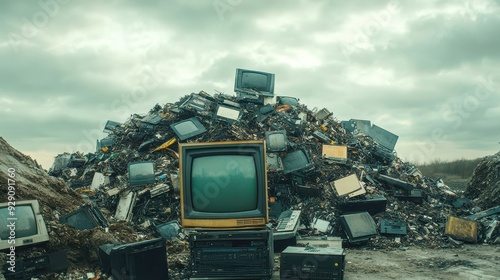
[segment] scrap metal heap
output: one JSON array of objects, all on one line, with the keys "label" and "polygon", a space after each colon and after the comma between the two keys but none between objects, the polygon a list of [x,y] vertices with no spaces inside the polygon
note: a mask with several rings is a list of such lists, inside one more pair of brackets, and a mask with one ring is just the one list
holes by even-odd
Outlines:
[{"label": "scrap metal heap", "polygon": [[[145,115],[134,114],[124,123],[108,122],[104,130],[109,136],[97,141],[96,152],[84,155],[80,153],[59,155],[50,171],[51,175],[63,178],[72,189],[85,195],[107,215],[111,224],[124,219],[139,233],[157,235],[156,226],[173,221],[180,221],[180,205],[178,171],[178,142],[203,142],[264,139],[277,130],[287,136],[285,147],[267,153],[268,182],[269,194],[272,199],[270,210],[271,222],[275,223],[280,212],[291,209],[302,211],[298,235],[302,237],[313,236],[339,236],[346,239],[346,231],[341,222],[341,217],[347,213],[364,211],[369,212],[377,226],[378,233],[360,246],[387,248],[414,245],[433,247],[452,247],[464,241],[499,243],[500,235],[498,224],[498,213],[477,218],[478,232],[464,238],[454,233],[452,227],[448,228],[450,216],[466,217],[485,210],[445,185],[443,181],[425,177],[415,166],[398,158],[394,150],[397,136],[365,120],[338,121],[327,109],[309,109],[292,97],[278,97],[275,103],[250,102],[220,93],[212,95],[203,91],[182,97],[178,102],[155,106]],[[129,186],[127,182],[128,162],[154,161],[155,182],[149,185]],[[131,191],[138,193],[129,206],[131,213],[124,216],[115,214],[122,198]],[[190,119],[195,128],[190,135],[184,135],[182,129],[175,129],[175,124]],[[297,162],[294,152],[303,155],[302,160]],[[174,239],[186,238],[181,232]]]}]

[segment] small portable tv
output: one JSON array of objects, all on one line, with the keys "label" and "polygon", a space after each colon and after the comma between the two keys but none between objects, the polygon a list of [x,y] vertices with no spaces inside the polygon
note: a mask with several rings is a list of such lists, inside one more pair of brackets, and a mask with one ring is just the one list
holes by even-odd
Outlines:
[{"label": "small portable tv", "polygon": [[264,96],[274,96],[274,86],[275,74],[258,71],[242,69],[236,69],[235,83],[234,92],[247,91],[255,91]]},{"label": "small portable tv", "polygon": [[344,215],[340,215],[340,223],[346,235],[349,244],[355,244],[367,242],[373,237],[377,236],[376,224],[371,216],[368,212],[359,212],[361,213],[356,213]]},{"label": "small portable tv", "polygon": [[[11,247],[16,247],[32,245],[42,243],[48,241],[49,237],[45,223],[41,214],[39,204],[37,200],[27,200],[23,201],[16,201],[15,206],[10,202],[0,203],[0,220],[5,222],[5,225],[0,227],[0,251]],[[11,221],[15,223],[15,226],[9,227]]]},{"label": "small portable tv", "polygon": [[168,276],[167,253],[165,240],[159,238],[148,240],[119,245],[109,244],[104,244],[99,247],[99,257],[102,268],[104,272],[112,275],[114,279],[122,280],[139,279],[148,279],[167,280]]},{"label": "small portable tv", "polygon": [[169,125],[176,134],[180,141],[183,141],[193,137],[201,134],[207,131],[206,129],[196,117],[193,117],[188,119]]},{"label": "small portable tv", "polygon": [[266,144],[267,151],[273,152],[284,151],[286,150],[288,142],[287,140],[286,131],[284,130],[281,130],[277,131],[269,131],[265,132]]},{"label": "small portable tv", "polygon": [[301,172],[306,173],[314,169],[314,164],[311,159],[308,153],[304,148],[301,148],[289,153],[284,157],[283,162],[284,170],[284,174],[288,174],[294,172]]},{"label": "small portable tv", "polygon": [[276,103],[279,105],[288,105],[294,107],[298,106],[299,104],[299,99],[294,97],[286,96],[277,96],[277,97]]},{"label": "small portable tv", "polygon": [[228,106],[218,105],[216,109],[216,112],[215,117],[222,120],[227,122],[232,123],[239,121],[243,113],[239,108],[233,107]]},{"label": "small portable tv", "polygon": [[129,186],[145,185],[155,183],[154,162],[150,161],[142,161],[140,162],[131,162],[128,164]]},{"label": "small portable tv", "polygon": [[209,142],[199,143],[180,143],[179,148],[179,156],[181,208],[181,223],[184,228],[224,229],[251,228],[263,228],[268,222],[266,157],[265,141],[261,140],[252,140],[248,141]]},{"label": "small portable tv", "polygon": [[104,228],[109,226],[108,222],[100,210],[95,206],[91,204],[85,204],[76,210],[61,217],[60,217],[59,221],[62,223],[68,224],[74,228],[80,230],[91,229],[99,226]]}]

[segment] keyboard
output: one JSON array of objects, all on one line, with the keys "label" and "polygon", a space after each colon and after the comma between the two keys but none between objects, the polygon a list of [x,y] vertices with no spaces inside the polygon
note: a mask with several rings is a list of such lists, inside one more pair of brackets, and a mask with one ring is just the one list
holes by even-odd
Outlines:
[{"label": "keyboard", "polygon": [[285,239],[294,237],[300,224],[300,220],[301,210],[288,210],[281,213],[278,219],[278,223],[273,233],[274,239]]}]

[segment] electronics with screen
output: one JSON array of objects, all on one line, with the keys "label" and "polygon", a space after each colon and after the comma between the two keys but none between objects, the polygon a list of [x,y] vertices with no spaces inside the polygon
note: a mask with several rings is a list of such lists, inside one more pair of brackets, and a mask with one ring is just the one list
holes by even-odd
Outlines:
[{"label": "electronics with screen", "polygon": [[129,186],[134,186],[151,184],[155,182],[154,165],[153,161],[142,161],[140,162],[131,162],[128,164]]},{"label": "electronics with screen", "polygon": [[10,220],[15,221],[15,228],[11,228],[8,226],[4,226],[0,227],[0,250],[4,250],[13,246],[17,247],[37,244],[45,242],[49,240],[49,236],[47,230],[46,225],[40,211],[38,200],[26,200],[24,201],[15,201],[15,207],[7,202],[3,203],[0,203],[0,220],[4,221],[8,224]]},{"label": "electronics with screen", "polygon": [[289,153],[283,158],[284,174],[288,174],[294,172],[302,172],[306,173],[314,169],[314,164],[311,159],[306,149],[302,148]]},{"label": "electronics with screen", "polygon": [[61,217],[60,217],[59,221],[62,223],[68,224],[74,228],[80,230],[91,229],[99,226],[105,228],[109,226],[108,222],[100,210],[95,206],[91,204],[85,204],[76,210]]},{"label": "electronics with screen", "polygon": [[288,141],[287,140],[286,132],[285,130],[281,130],[279,131],[269,131],[265,132],[266,143],[266,147],[267,151],[273,152],[284,151],[286,150]]},{"label": "electronics with screen", "polygon": [[102,268],[104,272],[112,275],[114,279],[122,280],[129,279],[153,279],[164,280],[168,279],[167,253],[165,240],[158,238],[154,239],[120,245],[108,244],[101,245],[99,248],[99,257]]},{"label": "electronics with screen", "polygon": [[377,236],[376,224],[371,216],[368,212],[359,212],[361,213],[356,213],[344,215],[340,215],[340,223],[346,235],[349,244],[354,244],[366,242],[371,238]]},{"label": "electronics with screen", "polygon": [[216,111],[215,117],[224,121],[230,122],[231,123],[239,121],[242,115],[242,111],[238,108],[234,107],[219,105],[218,104]]},{"label": "electronics with screen", "polygon": [[181,142],[195,136],[199,135],[207,131],[206,129],[196,117],[194,117],[187,119],[170,125],[170,126],[175,133]]},{"label": "electronics with screen", "polygon": [[267,174],[265,160],[265,142],[261,140],[245,141],[212,142],[200,143],[180,143],[179,148],[179,162],[181,191],[181,221],[184,228],[224,229],[235,228],[262,228],[268,223],[267,193]]},{"label": "electronics with screen", "polygon": [[235,91],[237,92],[239,91],[252,90],[260,92],[261,94],[270,96],[274,95],[274,83],[275,75],[273,74],[259,71],[242,69],[236,69],[235,86]]}]

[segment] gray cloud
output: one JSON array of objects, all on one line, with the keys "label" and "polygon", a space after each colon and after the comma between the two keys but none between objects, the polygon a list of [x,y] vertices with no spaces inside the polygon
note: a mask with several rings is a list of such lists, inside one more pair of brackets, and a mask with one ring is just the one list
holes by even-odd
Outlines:
[{"label": "gray cloud", "polygon": [[[367,119],[400,136],[396,149],[403,158],[411,159],[416,151],[428,158],[452,159],[460,156],[479,157],[499,149],[495,133],[499,128],[498,92],[500,88],[498,68],[500,42],[496,35],[500,22],[498,1],[467,1],[463,2],[429,1],[418,3],[403,1],[297,1],[292,5],[284,1],[239,1],[235,0],[197,1],[150,1],[145,3],[132,1],[87,2],[43,0],[39,2],[7,2],[2,6],[0,32],[0,124],[2,136],[18,149],[38,155],[45,168],[49,167],[53,155],[78,148],[78,143],[89,143],[99,136],[105,121],[109,119],[123,121],[133,113],[145,113],[157,103],[176,102],[181,96],[202,90],[212,94],[217,90],[232,95],[235,69],[240,67],[276,73],[276,94],[295,96],[309,107],[328,108],[340,121],[352,118]],[[445,135],[447,139],[433,139],[436,130]]]}]

